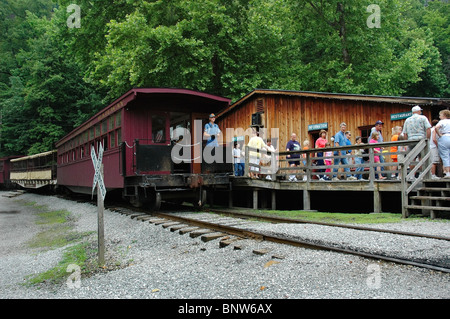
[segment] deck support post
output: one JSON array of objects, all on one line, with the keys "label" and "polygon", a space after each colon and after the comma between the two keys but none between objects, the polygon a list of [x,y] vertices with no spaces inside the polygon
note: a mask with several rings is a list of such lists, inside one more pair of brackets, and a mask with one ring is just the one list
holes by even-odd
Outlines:
[{"label": "deck support post", "polygon": [[374,213],[380,213],[382,212],[381,195],[379,191],[378,187],[374,187],[373,199],[374,207]]},{"label": "deck support post", "polygon": [[303,210],[311,210],[310,199],[310,191],[308,189],[304,189],[303,192]]},{"label": "deck support post", "polygon": [[253,209],[258,209],[258,191],[259,190],[255,189],[253,191]]},{"label": "deck support post", "polygon": [[276,192],[277,191],[273,190],[271,192],[271,208],[272,210],[276,210]]}]

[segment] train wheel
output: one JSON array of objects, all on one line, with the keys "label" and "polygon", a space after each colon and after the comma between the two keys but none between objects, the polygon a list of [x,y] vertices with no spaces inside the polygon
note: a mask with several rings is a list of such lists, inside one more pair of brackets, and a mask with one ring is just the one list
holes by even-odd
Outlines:
[{"label": "train wheel", "polygon": [[153,197],[153,199],[150,203],[150,207],[151,211],[158,211],[160,209],[161,205],[161,194],[158,192],[156,192]]},{"label": "train wheel", "polygon": [[143,207],[144,203],[138,196],[131,196],[129,200],[130,204],[133,206],[137,208],[139,208]]}]

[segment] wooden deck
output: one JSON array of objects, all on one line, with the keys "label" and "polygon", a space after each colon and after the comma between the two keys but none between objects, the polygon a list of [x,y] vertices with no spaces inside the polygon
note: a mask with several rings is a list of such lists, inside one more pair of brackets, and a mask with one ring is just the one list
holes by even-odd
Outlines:
[{"label": "wooden deck", "polygon": [[[369,192],[373,193],[373,202],[374,212],[381,212],[381,192],[402,192],[402,184],[400,180],[386,180],[370,182],[371,181],[349,181],[345,180],[337,181],[319,181],[319,180],[291,182],[287,180],[273,181],[262,179],[253,179],[246,177],[240,177],[232,176],[231,183],[233,191],[243,191],[245,190],[253,192],[253,209],[258,209],[258,197],[261,190],[269,190],[271,194],[271,209],[276,210],[276,197],[280,192],[287,191],[299,191],[299,196],[298,200],[303,201],[303,210],[310,210],[314,209],[311,205],[311,192],[332,192],[336,191],[353,192]],[[232,201],[229,206],[233,206]]]},{"label": "wooden deck", "polygon": [[[405,141],[342,147],[324,149],[328,151],[348,152],[348,155],[334,155],[333,158],[348,158],[351,164],[345,165],[340,164],[325,166],[315,165],[314,161],[321,159],[315,155],[320,149],[315,149],[290,152],[269,152],[262,150],[257,150],[263,156],[268,156],[270,160],[263,166],[256,165],[250,163],[248,154],[255,149],[245,148],[245,173],[243,177],[231,176],[231,191],[229,197],[229,206],[233,207],[233,193],[243,191],[252,192],[253,209],[258,209],[258,196],[266,197],[269,193],[271,198],[264,198],[264,202],[271,202],[270,209],[276,209],[276,198],[279,193],[285,191],[299,191],[299,197],[295,200],[302,201],[304,210],[314,210],[311,206],[311,195],[315,192],[355,192],[369,192],[373,194],[371,203],[363,203],[368,206],[373,204],[373,212],[380,213],[382,206],[381,193],[398,192],[401,204],[402,216],[407,218],[411,212],[416,213],[420,210],[420,205],[414,204],[413,199],[417,199],[418,191],[423,188],[425,184],[433,184],[430,173],[431,165],[428,140],[424,139],[419,141]],[[379,146],[389,151],[391,146],[408,146],[407,150],[394,152],[386,151],[382,154],[387,160],[383,163],[375,163],[374,159],[375,153],[374,148]],[[355,156],[353,151],[362,148],[366,149],[368,159],[362,164],[354,164],[352,160]],[[305,164],[293,168],[288,166],[288,155],[301,154],[300,162],[305,160]],[[356,174],[355,169],[359,167],[364,169],[363,176],[367,180],[342,180],[343,176]],[[400,179],[376,179],[377,167],[384,167],[383,175],[388,176],[395,174],[399,175]],[[440,194],[445,198],[435,202],[441,207],[443,202],[447,203],[446,197],[450,195],[450,189],[446,189],[450,184],[443,178],[440,183],[445,183],[445,191]],[[256,166],[260,173],[259,178],[248,178],[251,168]],[[341,180],[319,180],[318,178],[325,174],[331,178],[336,175],[340,176]],[[395,163],[388,161],[392,154],[402,155],[401,160]],[[296,174],[298,181],[289,181],[289,176]],[[436,211],[450,211],[450,207],[439,208]],[[350,172],[343,172],[343,168],[350,168]],[[322,172],[326,168],[331,168],[331,172]],[[267,180],[266,176],[270,176],[271,180]],[[334,167],[338,172],[333,172]]]}]

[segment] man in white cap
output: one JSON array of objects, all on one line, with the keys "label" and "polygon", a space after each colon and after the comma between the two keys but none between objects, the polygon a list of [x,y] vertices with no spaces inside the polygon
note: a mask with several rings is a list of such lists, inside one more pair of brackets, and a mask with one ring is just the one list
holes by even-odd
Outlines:
[{"label": "man in white cap", "polygon": [[209,114],[209,122],[205,124],[204,131],[204,139],[207,139],[206,146],[212,146],[217,147],[219,146],[218,139],[219,135],[220,136],[221,132],[218,125],[215,122],[216,117],[214,113]]},{"label": "man in white cap", "polygon": [[[430,138],[431,134],[431,125],[428,119],[423,115],[421,115],[422,110],[420,106],[417,105],[412,108],[412,113],[413,113],[411,117],[407,118],[404,124],[402,134],[409,140],[418,140],[426,138]],[[409,181],[415,180],[415,177],[410,177]],[[414,166],[410,166],[410,169],[413,169]],[[412,146],[408,146],[409,151]]]},{"label": "man in white cap", "polygon": [[420,106],[417,105],[412,108],[413,115],[411,117],[407,118],[404,124],[402,134],[409,140],[417,140],[426,138],[430,138],[431,132],[431,125],[428,119],[423,115],[421,115],[422,109]]}]

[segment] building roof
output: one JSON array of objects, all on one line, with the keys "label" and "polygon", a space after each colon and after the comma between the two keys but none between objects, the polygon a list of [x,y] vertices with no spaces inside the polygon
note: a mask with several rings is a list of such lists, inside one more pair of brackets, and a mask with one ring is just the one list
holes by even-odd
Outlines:
[{"label": "building roof", "polygon": [[405,97],[389,96],[367,95],[356,94],[336,93],[321,92],[301,91],[280,90],[272,89],[255,89],[217,114],[217,117],[222,116],[242,104],[247,100],[255,96],[266,95],[277,95],[292,96],[327,99],[345,100],[364,101],[376,102],[395,103],[414,105],[450,106],[450,98],[440,98],[418,97]]}]

